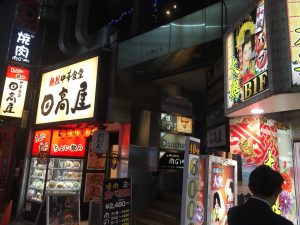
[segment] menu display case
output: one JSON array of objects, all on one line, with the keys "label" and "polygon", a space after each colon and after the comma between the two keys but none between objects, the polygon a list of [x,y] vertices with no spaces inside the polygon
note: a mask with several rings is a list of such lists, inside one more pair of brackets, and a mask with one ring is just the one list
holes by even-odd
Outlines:
[{"label": "menu display case", "polygon": [[47,167],[47,164],[41,164],[38,162],[38,158],[32,158],[29,175],[29,179],[28,184],[26,199],[36,201],[41,202],[43,198],[43,194],[45,183]]},{"label": "menu display case", "polygon": [[49,164],[48,173],[49,176],[46,185],[46,193],[57,192],[61,192],[80,193],[81,187],[82,174],[83,164],[83,159],[76,159],[56,158],[52,158]]}]

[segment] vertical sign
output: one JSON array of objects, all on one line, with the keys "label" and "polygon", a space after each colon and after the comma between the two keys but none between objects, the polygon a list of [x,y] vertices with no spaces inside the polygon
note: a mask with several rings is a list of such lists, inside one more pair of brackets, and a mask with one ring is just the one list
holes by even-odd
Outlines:
[{"label": "vertical sign", "polygon": [[36,36],[35,33],[27,31],[23,29],[18,28],[14,28],[12,32],[12,36],[11,39],[9,52],[8,56],[8,60],[11,61],[18,63],[27,64],[31,64],[32,58],[32,52],[31,52],[33,48]]},{"label": "vertical sign", "polygon": [[291,60],[292,74],[292,79],[293,85],[300,85],[300,23],[299,16],[300,6],[300,2],[297,0],[287,0],[286,3],[287,3],[288,23],[289,29],[290,49]]},{"label": "vertical sign", "polygon": [[235,202],[235,195],[236,191],[235,182],[235,167],[230,165],[225,165],[221,163],[212,162],[211,169],[210,173],[211,177],[209,189],[210,193],[210,205],[208,205],[208,212],[212,212],[208,218],[208,224],[225,224],[227,216],[226,216],[229,209],[234,206]]},{"label": "vertical sign", "polygon": [[267,52],[266,29],[266,24],[264,20],[264,1],[260,1],[256,7],[245,17],[235,29],[226,36],[225,41],[226,54],[225,58],[226,66],[225,72],[226,78],[226,92],[227,109],[239,104],[267,90],[268,88],[268,67]]},{"label": "vertical sign", "polygon": [[183,175],[184,175],[183,181],[183,185],[181,215],[181,225],[189,224],[198,225],[202,224],[204,220],[203,213],[203,206],[201,209],[201,204],[198,204],[197,200],[199,189],[199,179],[198,181],[199,173],[199,166],[200,144],[200,140],[192,137],[187,137],[185,144],[185,159]]},{"label": "vertical sign", "polygon": [[21,118],[22,116],[25,101],[27,86],[29,78],[29,70],[27,69],[22,68],[13,66],[8,66],[6,74],[6,76],[4,88],[2,98],[0,110],[0,115],[5,116],[16,117]]},{"label": "vertical sign", "polygon": [[34,136],[32,151],[32,156],[38,156],[38,163],[41,164],[46,164],[47,162],[47,156],[49,152],[51,137],[52,131],[50,130],[38,130],[40,131],[35,131]]},{"label": "vertical sign", "polygon": [[97,130],[93,133],[92,138],[92,146],[91,144],[92,151],[98,154],[104,154],[108,150],[109,140],[109,133],[107,131],[103,130]]},{"label": "vertical sign", "polygon": [[102,213],[102,217],[103,225],[109,225],[113,224],[124,225],[130,225],[131,203],[131,178],[118,178],[114,179],[104,180],[103,185]]},{"label": "vertical sign", "polygon": [[84,194],[84,202],[95,201],[101,202],[101,195],[103,186],[104,174],[105,173],[86,173],[85,187]]}]

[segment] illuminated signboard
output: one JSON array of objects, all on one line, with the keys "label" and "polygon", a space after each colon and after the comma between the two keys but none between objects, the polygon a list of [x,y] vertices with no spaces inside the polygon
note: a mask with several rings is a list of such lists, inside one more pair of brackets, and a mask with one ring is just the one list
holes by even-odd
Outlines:
[{"label": "illuminated signboard", "polygon": [[11,61],[17,62],[18,63],[31,64],[32,52],[33,46],[35,41],[35,37],[36,37],[35,33],[34,33],[17,28],[13,30],[10,46],[9,59]]},{"label": "illuminated signboard", "polygon": [[36,124],[39,124],[72,120],[91,118],[94,116],[95,100],[98,64],[98,57],[94,57],[89,59],[54,70],[43,74],[42,79],[37,111]]},{"label": "illuminated signboard", "polygon": [[235,198],[234,170],[234,166],[225,166],[221,164],[217,163],[212,163],[211,172],[210,200],[211,198],[209,209],[211,213],[211,224],[214,224],[219,221],[223,221],[226,216],[229,209],[234,206]]},{"label": "illuminated signboard", "polygon": [[186,133],[191,134],[192,132],[192,119],[187,117],[178,116],[170,114],[165,113],[161,113],[161,130],[164,131],[172,131],[182,133]]},{"label": "illuminated signboard", "polygon": [[160,137],[160,148],[167,149],[177,150],[181,150],[184,151],[185,149],[185,139],[186,137],[181,135],[177,135],[164,132],[161,132]]},{"label": "illuminated signboard", "polygon": [[5,83],[3,93],[0,110],[0,115],[4,116],[17,117],[21,118],[22,116],[24,105],[26,94],[27,87],[29,76],[29,70],[27,69],[17,67],[13,66],[8,66],[7,70],[6,75]]},{"label": "illuminated signboard", "polygon": [[53,130],[52,141],[51,145],[50,154],[52,156],[57,156],[78,157],[84,157],[85,152],[86,140],[82,132],[77,132],[76,134],[71,130],[65,135],[62,130]]},{"label": "illuminated signboard", "polygon": [[47,163],[47,157],[49,152],[51,137],[51,130],[38,130],[40,131],[35,131],[33,141],[32,152],[32,156],[38,156],[38,163]]},{"label": "illuminated signboard", "polygon": [[235,28],[232,32],[227,35],[225,39],[226,56],[225,61],[226,65],[225,69],[226,83],[226,94],[227,108],[230,108],[255,96],[267,90],[268,90],[268,69],[266,29],[266,22],[264,18],[264,1],[260,1],[257,7],[256,7],[247,15],[244,18]]},{"label": "illuminated signboard", "polygon": [[292,81],[294,85],[300,85],[300,22],[299,18],[300,6],[300,2],[296,0],[287,0],[287,5],[288,21],[289,29],[290,49],[291,58],[292,76]]}]

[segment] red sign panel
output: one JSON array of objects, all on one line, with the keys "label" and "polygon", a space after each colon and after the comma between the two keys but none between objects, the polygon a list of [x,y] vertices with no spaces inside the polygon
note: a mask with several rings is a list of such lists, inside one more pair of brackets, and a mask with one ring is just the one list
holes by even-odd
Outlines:
[{"label": "red sign panel", "polygon": [[47,156],[49,148],[51,139],[51,130],[38,130],[40,131],[35,131],[34,136],[32,151],[32,156],[41,156],[41,149]]},{"label": "red sign panel", "polygon": [[27,69],[22,68],[13,66],[8,66],[6,74],[6,77],[8,77],[19,80],[28,81],[29,77],[29,72],[31,72]]},{"label": "red sign panel", "polygon": [[50,155],[53,156],[74,157],[84,157],[85,151],[86,139],[81,132],[80,132],[75,135],[75,133],[69,132],[67,133],[70,135],[62,135],[62,131],[60,130],[53,130],[52,142],[51,146]]}]

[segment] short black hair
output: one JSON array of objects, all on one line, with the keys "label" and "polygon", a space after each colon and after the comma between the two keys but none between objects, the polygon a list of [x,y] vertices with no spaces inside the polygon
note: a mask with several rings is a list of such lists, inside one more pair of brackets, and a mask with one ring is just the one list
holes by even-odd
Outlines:
[{"label": "short black hair", "polygon": [[268,166],[266,165],[260,165],[251,172],[249,179],[249,185],[248,183],[249,188],[254,195],[259,195],[265,197],[270,197],[274,195],[279,193],[281,190],[281,185],[283,184],[284,180],[280,173],[274,170]]},{"label": "short black hair", "polygon": [[250,30],[246,30],[244,33],[244,41],[242,45],[242,49],[244,49],[245,44],[249,43],[250,41],[251,45],[251,49],[253,50],[255,45],[254,43],[254,39],[252,34],[251,34]]}]

